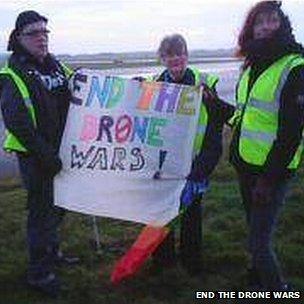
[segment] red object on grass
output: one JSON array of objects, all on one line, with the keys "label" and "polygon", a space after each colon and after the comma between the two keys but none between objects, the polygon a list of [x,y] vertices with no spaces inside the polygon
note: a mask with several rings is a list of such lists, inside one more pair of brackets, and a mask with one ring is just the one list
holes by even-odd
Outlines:
[{"label": "red object on grass", "polygon": [[169,227],[161,227],[145,226],[135,242],[132,246],[122,258],[117,262],[111,275],[111,282],[114,284],[118,284],[122,280],[135,274],[145,262],[163,241],[166,237],[169,232]]}]

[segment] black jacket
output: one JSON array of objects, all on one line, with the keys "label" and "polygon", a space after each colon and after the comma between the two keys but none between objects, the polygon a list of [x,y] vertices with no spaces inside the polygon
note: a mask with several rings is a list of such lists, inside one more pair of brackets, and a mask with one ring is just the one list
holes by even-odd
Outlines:
[{"label": "black jacket", "polygon": [[[245,162],[239,155],[239,141],[241,124],[236,126],[230,148],[230,161],[239,172],[250,172],[256,174],[260,174],[270,179],[274,182],[287,178],[294,174],[294,170],[287,169],[288,165],[293,158],[296,151],[302,139],[302,135],[304,124],[304,66],[294,68],[290,73],[283,88],[279,103],[280,103],[277,137],[263,167],[251,165]],[[258,62],[251,65],[251,70],[249,82],[249,91],[259,76],[273,63],[287,54],[284,52],[280,57],[275,56],[271,59]]]},{"label": "black jacket", "polygon": [[39,63],[30,55],[25,52],[18,51],[12,54],[8,62],[9,66],[24,80],[27,85],[34,108],[37,122],[37,128],[35,128],[19,91],[13,80],[8,77],[2,77],[0,83],[1,107],[3,118],[6,128],[18,138],[28,151],[28,154],[33,156],[43,164],[51,162],[58,161],[58,152],[63,131],[71,95],[68,88],[68,82],[58,61],[53,56],[48,55],[43,63]]},{"label": "black jacket", "polygon": [[[200,181],[206,178],[211,174],[218,162],[222,153],[222,136],[223,126],[233,114],[235,108],[219,99],[210,101],[206,100],[201,101],[206,105],[206,107],[208,114],[208,122],[204,139],[200,152],[192,164],[192,169],[188,178],[189,179],[195,181]],[[195,77],[193,72],[188,68],[185,73],[179,84],[191,85],[195,85]],[[168,71],[166,70],[158,77],[157,81],[164,81],[172,83],[176,83],[171,77]],[[217,97],[215,90],[214,92]]]}]

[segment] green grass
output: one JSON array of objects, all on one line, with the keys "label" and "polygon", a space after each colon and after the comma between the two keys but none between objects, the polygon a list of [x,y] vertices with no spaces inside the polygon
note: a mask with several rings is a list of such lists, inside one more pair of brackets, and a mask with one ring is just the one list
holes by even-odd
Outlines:
[{"label": "green grass", "polygon": [[[159,274],[152,272],[150,260],[135,277],[117,286],[112,286],[109,280],[112,267],[115,261],[133,242],[141,229],[141,225],[110,219],[98,219],[102,242],[102,250],[98,253],[94,250],[92,224],[89,217],[73,213],[68,214],[61,229],[64,250],[79,254],[82,260],[81,265],[74,268],[59,269],[59,275],[65,286],[64,294],[57,300],[49,300],[27,289],[23,281],[27,264],[25,234],[26,212],[26,194],[19,186],[18,181],[1,181],[0,187],[0,303],[16,304],[61,303],[92,303],[121,304],[125,303],[160,304],[175,303],[173,304],[200,303],[195,298],[195,291],[210,290],[244,290],[246,286],[246,269],[249,259],[246,249],[246,239],[247,233],[244,215],[234,171],[227,162],[227,157],[225,154],[212,177],[211,191],[205,196],[205,209],[203,218],[204,242],[202,266],[204,270],[200,276],[192,277],[179,266]],[[298,177],[293,183],[279,225],[275,240],[276,248],[285,274],[296,290],[304,291],[304,211],[302,182],[304,178],[304,170],[301,169]],[[222,303],[230,303],[228,300]]]}]

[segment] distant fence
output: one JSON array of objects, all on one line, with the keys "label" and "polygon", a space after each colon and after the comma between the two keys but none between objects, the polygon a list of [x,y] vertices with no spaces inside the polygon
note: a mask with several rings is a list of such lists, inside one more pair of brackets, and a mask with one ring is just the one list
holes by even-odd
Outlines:
[{"label": "distant fence", "polygon": [[[126,60],[122,59],[104,60],[106,59],[100,60],[82,60],[68,59],[64,61],[73,68],[84,67],[82,68],[101,69],[131,68],[142,67],[152,67],[161,66],[160,62],[156,59],[128,59]],[[190,56],[189,60],[189,64],[202,64],[206,63],[207,64],[214,63],[241,62],[241,60],[237,58],[233,57],[201,57],[197,58],[195,57],[191,58]]]}]

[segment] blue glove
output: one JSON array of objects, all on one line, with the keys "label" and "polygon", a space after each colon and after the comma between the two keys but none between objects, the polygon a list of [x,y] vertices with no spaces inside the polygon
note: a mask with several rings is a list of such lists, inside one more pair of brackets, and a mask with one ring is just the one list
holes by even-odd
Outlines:
[{"label": "blue glove", "polygon": [[200,196],[206,192],[208,188],[209,183],[208,180],[204,180],[203,182],[196,182],[189,180],[187,180],[181,195],[181,205],[185,207],[186,207],[190,206],[195,199],[196,197]]}]

